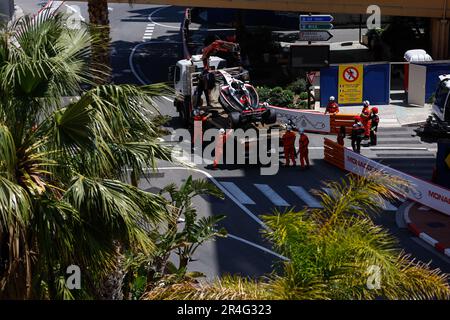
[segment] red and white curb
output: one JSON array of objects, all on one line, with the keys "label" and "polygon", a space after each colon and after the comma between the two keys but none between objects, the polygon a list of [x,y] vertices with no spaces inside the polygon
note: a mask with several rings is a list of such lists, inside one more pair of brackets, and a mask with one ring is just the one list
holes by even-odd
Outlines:
[{"label": "red and white curb", "polygon": [[410,203],[404,211],[404,219],[406,223],[407,227],[413,234],[432,246],[437,250],[443,254],[449,257],[450,257],[450,248],[447,248],[441,243],[437,240],[433,238],[425,232],[421,232],[418,228],[411,220],[409,217],[409,212],[410,208],[414,205],[414,203]]}]

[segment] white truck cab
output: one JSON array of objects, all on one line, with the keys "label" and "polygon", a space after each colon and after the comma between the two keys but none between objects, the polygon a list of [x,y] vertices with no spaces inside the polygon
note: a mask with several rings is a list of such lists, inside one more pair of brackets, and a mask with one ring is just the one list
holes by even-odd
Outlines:
[{"label": "white truck cab", "polygon": [[[183,59],[178,61],[175,66],[169,67],[169,82],[173,83],[175,94],[174,105],[179,113],[183,124],[189,126],[190,124],[193,107],[196,103],[196,91],[198,83],[198,75],[200,75],[204,68],[202,57],[202,55],[194,55],[189,59]],[[238,75],[241,71],[240,67],[227,68],[227,63],[225,59],[215,56],[210,56],[208,63],[211,71],[215,72],[216,76],[220,75],[219,70],[223,70],[233,75]],[[216,93],[220,92],[216,89]]]},{"label": "white truck cab", "polygon": [[[176,95],[193,95],[195,88],[192,88],[191,81],[192,74],[197,73],[201,73],[204,68],[202,59],[202,55],[195,55],[188,59],[179,60],[176,64],[173,70],[173,77],[174,87]],[[209,64],[211,69],[215,70],[222,69],[226,68],[226,60],[212,55],[209,59]]]}]

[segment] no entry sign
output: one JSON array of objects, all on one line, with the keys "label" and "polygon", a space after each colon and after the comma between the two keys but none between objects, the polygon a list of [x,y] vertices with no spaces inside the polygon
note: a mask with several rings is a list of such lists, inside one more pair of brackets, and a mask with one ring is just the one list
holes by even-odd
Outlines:
[{"label": "no entry sign", "polygon": [[349,67],[344,70],[343,75],[346,81],[348,82],[352,82],[356,81],[359,77],[359,71],[354,67]]},{"label": "no entry sign", "polygon": [[338,98],[338,102],[341,104],[358,104],[362,103],[363,97],[363,65],[360,64],[356,65],[339,65]]}]

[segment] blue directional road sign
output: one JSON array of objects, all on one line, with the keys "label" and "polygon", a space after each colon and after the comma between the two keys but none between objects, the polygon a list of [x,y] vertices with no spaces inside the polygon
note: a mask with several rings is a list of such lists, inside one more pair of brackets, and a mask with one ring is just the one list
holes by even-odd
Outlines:
[{"label": "blue directional road sign", "polygon": [[324,30],[328,30],[333,29],[333,25],[329,23],[311,24],[310,23],[306,24],[302,23],[301,25],[300,23],[300,30],[309,31]]},{"label": "blue directional road sign", "polygon": [[331,23],[334,19],[331,15],[300,15],[300,23]]}]

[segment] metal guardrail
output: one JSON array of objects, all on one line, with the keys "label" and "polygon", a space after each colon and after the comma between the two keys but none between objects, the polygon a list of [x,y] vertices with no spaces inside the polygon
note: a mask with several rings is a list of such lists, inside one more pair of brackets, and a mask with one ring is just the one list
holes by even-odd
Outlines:
[{"label": "metal guardrail", "polygon": [[343,170],[345,170],[344,149],[344,147],[338,144],[338,143],[327,138],[324,138],[324,160],[329,163]]}]

